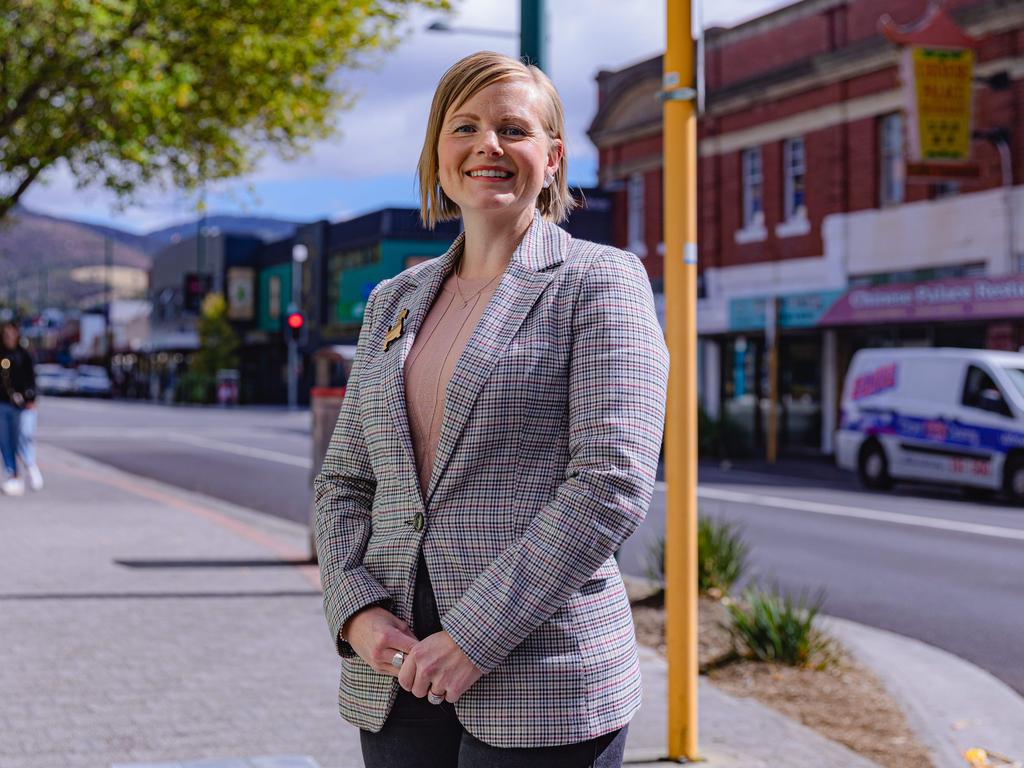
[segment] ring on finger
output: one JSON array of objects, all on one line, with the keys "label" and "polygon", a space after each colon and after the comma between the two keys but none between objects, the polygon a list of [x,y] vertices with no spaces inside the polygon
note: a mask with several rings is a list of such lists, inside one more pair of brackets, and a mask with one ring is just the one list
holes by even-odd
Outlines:
[{"label": "ring on finger", "polygon": [[402,651],[397,651],[394,655],[391,661],[392,666],[396,668],[401,669],[404,661],[405,655]]},{"label": "ring on finger", "polygon": [[438,694],[430,690],[427,696],[429,703],[433,705],[438,705],[442,703],[445,699],[444,693]]}]

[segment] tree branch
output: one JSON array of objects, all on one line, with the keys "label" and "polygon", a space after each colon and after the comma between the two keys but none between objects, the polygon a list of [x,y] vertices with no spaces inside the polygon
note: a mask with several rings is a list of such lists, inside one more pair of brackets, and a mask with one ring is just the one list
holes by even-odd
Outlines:
[{"label": "tree branch", "polygon": [[48,165],[44,163],[40,162],[38,166],[34,168],[29,167],[25,177],[12,194],[0,198],[0,220],[4,219],[12,208],[16,205],[23,194],[38,176]]}]

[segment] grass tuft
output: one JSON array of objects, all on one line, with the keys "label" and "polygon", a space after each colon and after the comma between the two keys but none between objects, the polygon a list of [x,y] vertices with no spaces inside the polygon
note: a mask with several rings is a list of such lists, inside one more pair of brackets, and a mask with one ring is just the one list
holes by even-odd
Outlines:
[{"label": "grass tuft", "polygon": [[838,657],[833,641],[814,625],[821,608],[823,594],[809,602],[804,596],[796,599],[773,592],[747,590],[741,601],[730,601],[727,606],[732,620],[731,630],[734,638],[753,657],[762,661],[778,663],[798,667],[824,669],[832,665]]}]

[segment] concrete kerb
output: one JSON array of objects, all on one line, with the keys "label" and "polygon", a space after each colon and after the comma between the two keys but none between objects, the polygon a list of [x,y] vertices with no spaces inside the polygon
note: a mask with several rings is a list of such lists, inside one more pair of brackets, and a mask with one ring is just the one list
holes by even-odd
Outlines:
[{"label": "concrete kerb", "polygon": [[827,616],[823,622],[824,628],[862,662],[876,673],[904,710],[911,728],[931,752],[936,768],[961,768],[965,763],[962,752],[975,746],[1024,762],[1024,698],[986,671],[959,657],[930,645],[890,632]]}]

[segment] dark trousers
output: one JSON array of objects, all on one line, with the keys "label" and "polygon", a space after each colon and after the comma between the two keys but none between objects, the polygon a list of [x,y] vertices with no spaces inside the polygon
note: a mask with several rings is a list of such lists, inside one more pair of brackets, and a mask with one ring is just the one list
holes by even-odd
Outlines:
[{"label": "dark trousers", "polygon": [[[447,701],[435,706],[400,689],[394,707],[380,732],[374,733],[365,730],[360,733],[362,753],[366,768],[538,768],[621,768],[627,732],[627,727],[584,742],[559,746],[535,748],[500,748],[491,746],[475,738],[464,729],[457,718],[454,706]],[[413,630],[418,639],[422,639],[442,629],[425,562],[421,554],[415,584]]]}]

